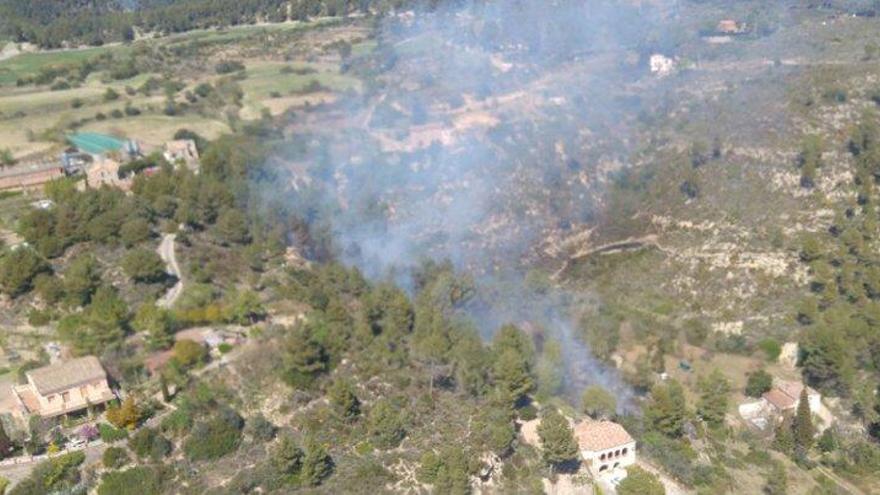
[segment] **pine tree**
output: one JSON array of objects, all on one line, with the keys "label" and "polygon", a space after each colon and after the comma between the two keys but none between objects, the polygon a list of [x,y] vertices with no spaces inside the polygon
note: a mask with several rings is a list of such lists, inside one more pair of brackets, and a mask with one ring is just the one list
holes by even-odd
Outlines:
[{"label": "pine tree", "polygon": [[698,384],[700,396],[697,408],[697,412],[708,425],[712,427],[717,427],[723,424],[729,401],[730,384],[727,379],[719,370],[715,369],[711,374],[706,377],[701,377]]},{"label": "pine tree", "polygon": [[503,392],[507,394],[511,401],[515,403],[534,389],[534,380],[530,372],[528,363],[519,353],[512,349],[506,349],[495,361],[493,368],[493,377],[496,383]]},{"label": "pine tree", "polygon": [[273,466],[278,473],[285,475],[291,475],[299,473],[303,464],[304,453],[291,436],[283,435],[273,451],[270,459]]},{"label": "pine tree", "polygon": [[581,411],[594,419],[611,417],[615,414],[617,405],[615,397],[603,387],[599,385],[594,385],[585,389],[582,395],[581,402]]},{"label": "pine tree", "polygon": [[554,408],[548,408],[541,420],[537,430],[541,442],[544,461],[554,469],[559,466],[576,460],[578,453],[578,447],[573,435],[573,431],[567,419]]},{"label": "pine tree", "polygon": [[290,333],[285,344],[285,352],[283,356],[283,361],[285,368],[285,378],[288,384],[297,388],[309,388],[317,377],[328,370],[330,358],[324,346],[311,336],[311,331],[307,328],[302,331],[294,331]]},{"label": "pine tree", "polygon": [[354,392],[353,386],[349,382],[342,380],[337,380],[330,388],[328,392],[329,399],[339,415],[345,419],[352,420],[360,415],[360,402]]},{"label": "pine tree", "polygon": [[373,444],[380,449],[389,449],[397,447],[406,435],[406,431],[403,419],[401,416],[400,409],[394,405],[387,399],[379,399],[372,408],[369,414],[368,423],[368,431],[373,439]]},{"label": "pine tree", "polygon": [[645,418],[651,427],[667,436],[675,438],[682,436],[687,412],[684,393],[680,384],[673,379],[665,383],[654,386],[651,391],[651,399],[645,411]]},{"label": "pine tree", "polygon": [[794,440],[796,446],[804,451],[808,451],[813,445],[815,430],[812,421],[810,408],[808,400],[807,388],[805,385],[801,392],[794,422]]},{"label": "pine tree", "polygon": [[301,477],[302,481],[308,485],[315,486],[319,485],[333,472],[333,461],[326,449],[326,447],[314,438],[311,437],[306,440],[306,452],[302,459],[302,466]]}]

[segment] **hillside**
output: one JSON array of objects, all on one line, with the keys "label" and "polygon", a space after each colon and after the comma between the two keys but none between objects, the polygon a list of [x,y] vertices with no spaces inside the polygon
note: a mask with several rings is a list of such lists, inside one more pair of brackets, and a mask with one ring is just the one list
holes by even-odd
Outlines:
[{"label": "hillside", "polygon": [[[158,1],[138,4],[88,2],[42,9],[6,1],[21,42],[74,49],[36,50],[19,43],[0,63],[0,458],[4,493],[190,494],[279,493],[665,493],[880,494],[880,401],[880,260],[877,253],[880,168],[880,27],[875,2],[575,1],[434,2],[408,10],[403,2]],[[85,361],[90,383],[115,394],[87,396],[90,388],[42,378]],[[54,392],[63,406],[37,400]]]}]

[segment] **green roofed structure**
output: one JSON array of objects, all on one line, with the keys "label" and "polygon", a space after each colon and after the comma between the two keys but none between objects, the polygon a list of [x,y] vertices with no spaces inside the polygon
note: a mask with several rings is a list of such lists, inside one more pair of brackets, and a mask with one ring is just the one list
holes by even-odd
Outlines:
[{"label": "green roofed structure", "polygon": [[67,136],[68,141],[81,151],[87,153],[95,155],[99,155],[111,152],[123,151],[131,153],[133,150],[133,142],[120,139],[113,136],[103,134],[88,132],[84,132]]}]

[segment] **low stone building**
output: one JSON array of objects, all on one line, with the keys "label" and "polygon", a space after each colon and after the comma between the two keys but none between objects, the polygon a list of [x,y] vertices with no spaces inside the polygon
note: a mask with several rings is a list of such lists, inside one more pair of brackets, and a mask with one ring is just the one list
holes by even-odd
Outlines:
[{"label": "low stone building", "polygon": [[181,164],[194,171],[198,170],[199,160],[199,153],[195,141],[188,139],[184,139],[166,142],[164,148],[163,156],[165,160],[174,165]]},{"label": "low stone building", "polygon": [[132,180],[120,178],[120,164],[118,161],[108,157],[98,157],[86,170],[86,180],[88,187],[95,188],[99,188],[104,185],[120,188],[127,191],[131,186]]},{"label": "low stone building", "polygon": [[24,191],[37,190],[43,187],[48,182],[65,177],[66,175],[64,168],[58,163],[47,162],[43,163],[22,164],[0,170],[0,191]]},{"label": "low stone building", "polygon": [[116,398],[109,385],[106,372],[97,358],[93,356],[87,356],[32,370],[26,373],[27,383],[13,386],[13,393],[19,407],[12,413],[22,419],[32,415],[38,415],[44,417],[54,417],[76,412],[111,401]]},{"label": "low stone building", "polygon": [[[800,398],[805,386],[802,382],[780,380],[776,379],[771,389],[763,394],[761,398],[740,404],[738,408],[739,415],[748,423],[760,430],[768,431],[771,427],[781,422],[787,417],[795,414],[800,403]],[[816,423],[817,430],[821,431],[829,426],[834,418],[822,403],[820,393],[807,386],[807,398],[811,414],[818,417],[820,421]]]},{"label": "low stone building", "polygon": [[574,429],[574,435],[585,464],[592,474],[596,476],[608,474],[620,468],[625,468],[636,463],[636,442],[621,425],[610,421],[598,421],[586,420],[577,424]]},{"label": "low stone building", "polygon": [[[786,381],[778,380],[773,388],[767,392],[761,397],[779,414],[793,413],[797,409],[800,402],[800,398],[805,385],[800,382]],[[815,390],[806,386],[808,403],[812,412],[818,411],[821,407],[821,395]]]}]

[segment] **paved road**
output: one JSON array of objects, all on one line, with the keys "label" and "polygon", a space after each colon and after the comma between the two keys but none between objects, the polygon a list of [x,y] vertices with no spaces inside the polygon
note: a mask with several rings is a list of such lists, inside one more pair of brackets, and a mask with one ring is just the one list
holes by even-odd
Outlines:
[{"label": "paved road", "polygon": [[[0,466],[0,475],[10,480],[11,485],[15,485],[29,476],[35,466],[47,459],[41,457],[31,460],[23,460],[18,464],[12,464]],[[97,463],[101,458],[108,445],[99,441],[90,444],[81,449],[85,454],[86,458],[83,465],[87,465]]]},{"label": "paved road", "polygon": [[157,302],[157,306],[168,309],[172,307],[183,291],[183,282],[182,273],[176,259],[175,244],[176,234],[166,234],[162,239],[157,251],[160,256],[166,264],[166,270],[177,278],[177,283],[166,292]]}]

